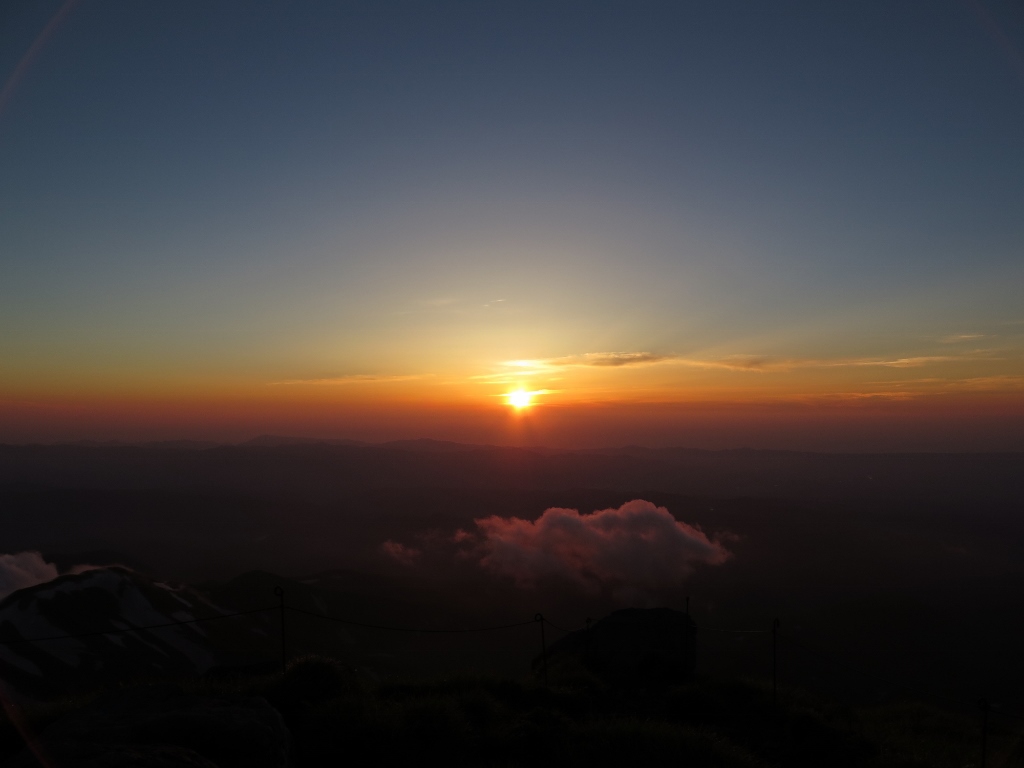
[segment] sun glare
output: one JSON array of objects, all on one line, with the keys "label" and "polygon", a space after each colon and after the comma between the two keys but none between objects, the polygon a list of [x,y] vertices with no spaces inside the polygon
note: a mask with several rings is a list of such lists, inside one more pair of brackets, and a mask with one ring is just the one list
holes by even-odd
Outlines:
[{"label": "sun glare", "polygon": [[533,393],[522,390],[518,390],[507,394],[509,404],[518,410],[526,408],[530,406],[533,397]]}]

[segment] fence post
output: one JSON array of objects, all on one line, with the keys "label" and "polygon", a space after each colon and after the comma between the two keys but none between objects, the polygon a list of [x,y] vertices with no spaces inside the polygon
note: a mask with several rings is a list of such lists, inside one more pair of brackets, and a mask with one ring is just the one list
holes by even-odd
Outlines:
[{"label": "fence post", "polygon": [[534,620],[540,624],[542,649],[542,673],[545,686],[549,685],[548,684],[547,653],[546,651],[545,620],[542,614],[538,612],[535,615]]},{"label": "fence post", "polygon": [[982,715],[981,744],[981,753],[980,768],[986,768],[987,752],[987,735],[988,717],[991,706],[987,699],[982,698],[977,702]]},{"label": "fence post", "polygon": [[690,597],[687,595],[685,599],[685,609],[686,619],[684,629],[684,669],[688,668],[690,663],[691,645],[690,603]]},{"label": "fence post", "polygon": [[772,671],[773,683],[773,704],[777,704],[778,700],[777,673],[777,647],[779,619],[775,618],[773,622],[772,629],[773,655],[773,667]]},{"label": "fence post", "polygon": [[280,586],[276,586],[273,591],[279,599],[280,637],[281,667],[282,674],[287,671],[287,656],[286,633],[286,622],[285,613],[286,611],[284,589]]}]

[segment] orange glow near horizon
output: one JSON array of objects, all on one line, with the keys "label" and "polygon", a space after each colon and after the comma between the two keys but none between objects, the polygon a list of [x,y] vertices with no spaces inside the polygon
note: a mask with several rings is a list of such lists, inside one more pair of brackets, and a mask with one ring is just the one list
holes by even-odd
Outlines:
[{"label": "orange glow near horizon", "polygon": [[1024,419],[1024,379],[1017,370],[1017,359],[941,350],[943,355],[873,357],[754,359],[724,356],[697,359],[645,353],[595,353],[570,357],[438,363],[436,367],[394,367],[380,372],[331,374],[210,372],[140,368],[131,372],[99,370],[34,377],[27,373],[0,383],[0,443],[85,439],[237,441],[264,434],[357,439],[370,442],[426,438],[472,443],[594,447],[606,445],[682,445],[711,448],[766,447],[804,450],[1021,450]]},{"label": "orange glow near horizon", "polygon": [[744,447],[802,450],[1021,450],[1024,405],[1016,394],[969,393],[924,395],[908,399],[851,397],[777,399],[773,401],[695,399],[689,402],[579,401],[574,396],[538,409],[537,390],[522,390],[533,396],[527,409],[516,408],[508,399],[512,392],[471,401],[328,397],[332,387],[317,387],[299,397],[288,397],[276,386],[245,397],[233,394],[180,396],[8,399],[0,397],[0,443],[78,440],[164,440],[193,439],[234,442],[264,434],[353,439],[371,442],[426,438],[478,444],[595,447],[615,445],[681,446],[717,449]]}]

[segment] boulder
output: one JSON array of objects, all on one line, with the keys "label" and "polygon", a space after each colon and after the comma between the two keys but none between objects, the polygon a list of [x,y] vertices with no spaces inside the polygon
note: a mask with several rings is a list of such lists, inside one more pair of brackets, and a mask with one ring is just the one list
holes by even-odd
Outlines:
[{"label": "boulder", "polygon": [[[695,669],[696,643],[696,625],[686,613],[668,608],[634,609],[617,610],[592,625],[589,629],[572,632],[549,646],[547,661],[550,673],[558,674],[582,667],[607,683],[615,685],[663,685],[680,683],[692,677]],[[543,661],[539,656],[534,662],[534,669],[539,672],[543,667]]]}]

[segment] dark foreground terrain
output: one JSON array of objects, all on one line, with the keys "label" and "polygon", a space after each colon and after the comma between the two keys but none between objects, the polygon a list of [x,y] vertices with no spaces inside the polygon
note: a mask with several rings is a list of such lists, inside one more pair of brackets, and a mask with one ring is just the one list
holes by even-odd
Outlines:
[{"label": "dark foreground terrain", "polygon": [[[741,451],[654,451],[560,452],[422,443],[381,446],[311,445],[272,441],[248,446],[0,446],[0,555],[34,551],[65,574],[82,564],[129,566],[118,579],[97,573],[13,593],[3,604],[2,631],[18,638],[116,629],[209,617],[226,610],[255,612],[203,628],[205,641],[187,627],[141,632],[119,640],[104,636],[1,649],[0,662],[9,683],[31,692],[21,713],[8,710],[2,754],[11,761],[23,745],[11,717],[44,731],[77,708],[85,720],[59,726],[70,756],[49,765],[245,765],[232,745],[183,763],[189,744],[160,747],[166,711],[192,711],[171,732],[207,731],[244,696],[261,696],[265,704],[244,704],[234,721],[264,723],[268,756],[283,738],[296,765],[330,765],[353,759],[395,764],[442,760],[460,765],[595,764],[977,766],[981,758],[981,697],[991,701],[987,765],[1019,765],[1024,709],[1024,561],[1024,455],[836,455]],[[545,687],[530,668],[541,646],[534,613],[548,617],[548,642],[623,605],[621,596],[554,579],[523,586],[461,554],[453,536],[489,516],[535,520],[550,506],[591,511],[616,507],[642,498],[722,539],[732,556],[637,598],[643,605],[688,606],[697,626],[697,682],[654,689],[613,686],[562,670]],[[290,658],[313,654],[336,662],[299,665],[281,679],[277,586],[287,593]],[[160,660],[149,677],[172,681],[152,703],[117,699],[138,680],[138,659]],[[92,609],[72,613],[45,596],[58,587],[64,601],[78,582]],[[504,632],[448,635],[394,630],[520,625]],[[154,709],[152,731],[118,722],[121,711]],[[247,675],[228,682],[211,671],[241,658]],[[381,547],[388,540],[420,553],[404,563]],[[769,693],[773,659],[777,662],[781,697],[775,706]],[[150,739],[150,757],[131,757],[132,739]],[[122,602],[95,597],[105,578]],[[67,734],[93,734],[77,747]],[[124,747],[119,758],[97,740]],[[167,701],[182,693],[199,699]]]},{"label": "dark foreground terrain", "polygon": [[[123,766],[230,768],[274,768],[360,764],[388,765],[571,766],[618,765],[747,767],[762,766],[843,766],[959,768],[981,765],[980,723],[976,717],[951,714],[909,699],[864,707],[847,707],[784,687],[774,704],[771,687],[760,682],[702,678],[676,686],[615,688],[581,674],[552,680],[548,687],[535,680],[460,678],[414,682],[372,680],[325,658],[309,657],[293,662],[286,674],[221,681],[192,679],[100,691],[9,712],[0,725],[0,764],[16,768],[38,765],[21,734],[32,733],[35,749],[54,765],[72,768]],[[1024,766],[1019,729],[991,728],[986,746],[988,766]]]}]

